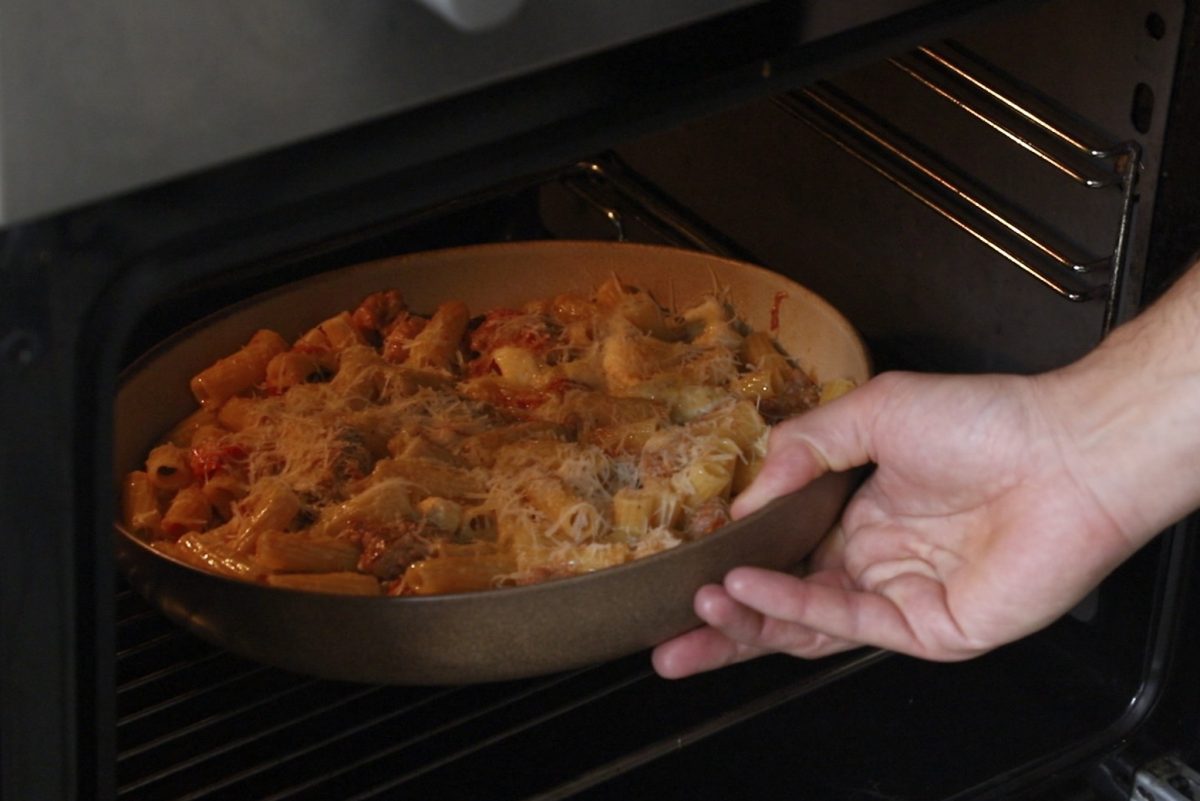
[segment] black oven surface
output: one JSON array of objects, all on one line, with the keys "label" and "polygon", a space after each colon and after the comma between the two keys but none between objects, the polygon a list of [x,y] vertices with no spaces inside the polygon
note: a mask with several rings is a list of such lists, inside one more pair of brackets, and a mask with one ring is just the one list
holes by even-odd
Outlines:
[{"label": "black oven surface", "polygon": [[[120,798],[383,798],[425,795],[442,798],[695,798],[700,786],[713,796],[776,797],[796,785],[820,797],[940,798],[989,787],[997,774],[1017,766],[1044,774],[1048,762],[1070,756],[1065,744],[1091,741],[1121,717],[1125,697],[1105,685],[1100,671],[1081,672],[1081,665],[1104,655],[1066,652],[1045,642],[1031,642],[978,662],[940,667],[867,652],[812,666],[777,657],[686,682],[668,683],[653,677],[644,654],[568,673],[507,683],[451,688],[372,687],[319,681],[236,659],[178,632],[132,595],[118,595],[117,786]],[[946,763],[938,755],[967,752],[973,759]],[[944,713],[970,706],[970,721]]]},{"label": "black oven surface", "polygon": [[[1197,672],[1194,522],[1164,533],[1062,620],[1037,635],[971,662],[941,666],[868,650],[811,663],[775,656],[675,683],[656,678],[644,653],[566,673],[462,688],[378,687],[317,680],[229,655],[174,627],[116,578],[112,557],[111,396],[121,367],[164,335],[246,294],[360,260],[452,244],[540,238],[621,238],[698,248],[761,262],[815,288],[845,312],[866,336],[881,368],[1038,371],[1072,359],[1159,290],[1200,243],[1196,136],[1200,13],[1193,3],[1054,0],[1039,3],[915,2],[854,24],[837,13],[812,11],[834,35],[804,40],[805,4],[765,4],[171,183],[6,227],[0,234],[0,407],[5,443],[0,519],[7,557],[0,571],[0,799],[177,799],[590,798],[1055,799],[1128,798],[1139,769],[1163,754],[1197,757]],[[1105,147],[1085,158],[947,75],[946,61]],[[1034,253],[1023,251],[937,187],[952,181],[1029,233]],[[1045,252],[1088,266],[1079,277]]]}]

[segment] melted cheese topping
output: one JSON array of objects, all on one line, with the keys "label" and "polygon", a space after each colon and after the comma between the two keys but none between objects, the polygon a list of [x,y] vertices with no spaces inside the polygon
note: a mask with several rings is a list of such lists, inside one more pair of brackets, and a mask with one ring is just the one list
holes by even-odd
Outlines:
[{"label": "melted cheese topping", "polygon": [[[176,486],[125,494],[157,509],[126,509],[127,525],[144,529],[161,549],[205,568],[248,579],[300,586],[277,576],[312,572],[302,586],[322,589],[321,571],[358,552],[357,572],[377,578],[379,591],[396,594],[463,591],[526,583],[613,566],[705,536],[728,520],[728,502],[752,477],[764,457],[768,425],[758,410],[765,401],[799,414],[817,394],[795,391],[813,383],[799,367],[782,358],[784,376],[773,382],[754,380],[756,365],[743,345],[749,332],[724,299],[713,295],[675,315],[654,303],[648,294],[613,280],[590,296],[572,295],[532,302],[523,310],[492,309],[467,324],[461,304],[444,303],[428,321],[408,310],[396,290],[370,295],[354,313],[340,312],[298,339],[277,361],[218,406],[205,398],[212,424],[185,427],[193,481],[172,482],[202,489],[202,495]],[[328,591],[369,591],[373,584],[328,574]],[[270,560],[259,558],[258,540],[268,531]],[[314,558],[333,542],[339,558]],[[171,513],[187,494],[189,515]],[[212,508],[196,513],[197,498],[207,498]],[[787,386],[788,394],[773,395],[771,386]],[[406,344],[420,336],[419,350]]]}]

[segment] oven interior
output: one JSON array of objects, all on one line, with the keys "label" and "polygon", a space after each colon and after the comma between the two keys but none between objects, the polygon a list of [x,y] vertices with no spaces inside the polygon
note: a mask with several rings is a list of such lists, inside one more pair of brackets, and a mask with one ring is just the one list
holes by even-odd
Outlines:
[{"label": "oven interior", "polygon": [[[1180,41],[1196,34],[1195,10],[1179,2],[1051,0],[799,84],[611,142],[568,159],[399,214],[351,215],[345,208],[383,209],[403,192],[383,176],[343,207],[337,195],[283,210],[292,224],[271,237],[271,214],[198,230],[93,291],[105,301],[89,325],[124,331],[117,360],[125,363],[175,329],[247,294],[313,273],[397,253],[468,243],[549,238],[645,241],[703,249],[764,264],[812,288],[842,310],[868,340],[877,369],[1032,372],[1053,368],[1081,355],[1154,292],[1154,277],[1174,270],[1170,245],[1155,245],[1156,220],[1175,211],[1159,181],[1172,144],[1167,135]],[[1191,614],[1184,576],[1195,562],[1182,526],[1146,547],[1065,618],[1037,635],[968,663],[938,665],[877,652],[858,652],[809,663],[775,656],[674,683],[655,678],[644,653],[566,673],[502,683],[448,688],[365,686],[313,679],[235,657],[186,634],[79,555],[80,597],[110,598],[94,614],[115,613],[115,625],[91,627],[85,614],[73,639],[82,663],[99,654],[73,707],[79,737],[42,765],[58,766],[70,793],[142,801],[177,799],[588,798],[799,797],[861,799],[1115,797],[1142,761],[1181,736],[1195,747],[1194,696],[1175,679],[1195,658],[1176,636]],[[76,222],[66,234],[103,258],[111,230]],[[1164,727],[1150,712],[1166,702],[1182,710]],[[0,747],[12,767],[15,728],[6,724]],[[94,554],[107,548],[102,517],[95,519]],[[97,375],[81,395],[110,388],[115,378]],[[99,498],[101,479],[78,478]]]}]

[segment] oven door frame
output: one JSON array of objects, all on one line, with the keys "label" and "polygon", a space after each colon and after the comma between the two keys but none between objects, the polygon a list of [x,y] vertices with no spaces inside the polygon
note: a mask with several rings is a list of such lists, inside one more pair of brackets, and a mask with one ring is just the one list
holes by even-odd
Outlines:
[{"label": "oven door frame", "polygon": [[[933,2],[917,11],[816,42],[808,42],[785,9],[769,4],[379,121],[48,217],[15,223],[0,231],[0,430],[5,441],[0,532],[17,557],[0,590],[0,640],[6,644],[0,687],[0,798],[109,798],[115,794],[112,601],[115,581],[110,521],[115,512],[111,482],[112,398],[132,328],[156,300],[233,270],[276,264],[283,255],[330,246],[352,232],[451,204],[463,195],[561,165],[630,137],[800,86],[814,78],[944,34],[960,26],[1031,2]],[[664,51],[699,54],[680,59],[648,81],[628,79],[656,64]],[[1163,697],[1196,700],[1167,680]],[[480,117],[478,108],[505,108],[507,113]]]}]

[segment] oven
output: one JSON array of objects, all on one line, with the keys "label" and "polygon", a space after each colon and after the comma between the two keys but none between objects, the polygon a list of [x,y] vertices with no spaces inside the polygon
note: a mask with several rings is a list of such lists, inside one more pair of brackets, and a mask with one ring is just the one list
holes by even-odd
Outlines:
[{"label": "oven", "polygon": [[453,687],[375,686],[315,679],[225,653],[176,627],[123,584],[113,559],[113,398],[121,369],[162,337],[244,296],[358,261],[450,245],[557,238],[661,243],[750,260],[789,276],[829,299],[865,336],[878,369],[1035,372],[1070,362],[1162,290],[1200,247],[1200,6],[1181,0],[1046,0],[1042,2],[708,2],[655,4],[445,3],[365,3],[336,14],[316,3],[78,8],[70,21],[52,21],[31,2],[6,8],[1,76],[0,422],[4,443],[0,505],[0,799],[605,799],[612,798],[1019,799],[1197,799],[1200,711],[1194,520],[1163,533],[1061,620],[1036,635],[964,664],[934,664],[870,650],[809,662],[774,656],[673,683],[654,676],[645,652],[552,675]]}]

